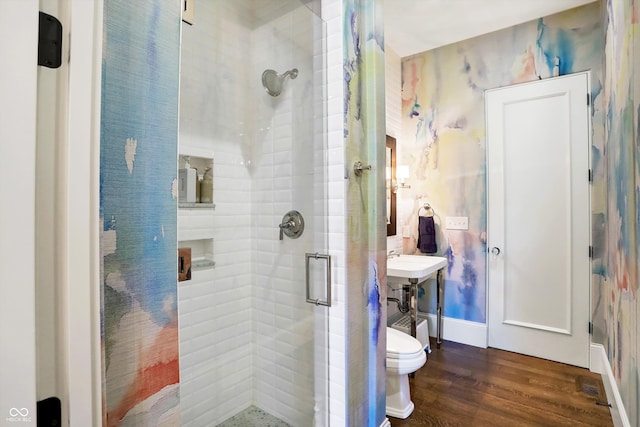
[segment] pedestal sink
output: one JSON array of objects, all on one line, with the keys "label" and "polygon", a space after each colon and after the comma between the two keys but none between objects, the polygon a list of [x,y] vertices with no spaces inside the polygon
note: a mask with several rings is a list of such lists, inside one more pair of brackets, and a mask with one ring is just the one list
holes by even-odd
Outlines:
[{"label": "pedestal sink", "polygon": [[411,336],[416,337],[417,311],[417,286],[437,273],[437,324],[436,328],[437,332],[436,341],[437,348],[441,346],[442,338],[443,290],[444,281],[443,271],[447,264],[447,259],[443,257],[415,255],[398,255],[387,258],[387,276],[408,280],[410,289]]},{"label": "pedestal sink", "polygon": [[387,276],[409,279],[417,279],[419,283],[432,276],[433,274],[447,265],[447,259],[443,257],[414,255],[399,255],[387,259]]}]

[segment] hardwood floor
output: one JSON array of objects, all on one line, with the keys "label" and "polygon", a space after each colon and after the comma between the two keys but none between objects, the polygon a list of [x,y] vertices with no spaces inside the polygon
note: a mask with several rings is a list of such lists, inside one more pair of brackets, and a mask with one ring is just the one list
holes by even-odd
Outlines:
[{"label": "hardwood floor", "polygon": [[606,398],[599,375],[585,369],[495,349],[483,349],[445,341],[440,349],[436,349],[432,339],[432,351],[426,364],[410,379],[412,400],[416,407],[411,416],[404,420],[390,418],[392,427],[419,426],[607,426],[613,425],[608,407],[597,405],[596,400],[605,402]]}]

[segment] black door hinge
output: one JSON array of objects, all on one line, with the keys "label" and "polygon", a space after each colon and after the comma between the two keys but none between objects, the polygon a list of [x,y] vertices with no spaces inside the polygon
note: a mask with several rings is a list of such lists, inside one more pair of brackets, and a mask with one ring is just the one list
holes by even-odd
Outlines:
[{"label": "black door hinge", "polygon": [[590,245],[588,251],[589,254],[589,258],[593,258],[593,255],[594,251],[593,246]]},{"label": "black door hinge", "polygon": [[593,323],[591,322],[589,322],[588,327],[588,331],[591,336],[593,333]]},{"label": "black door hinge", "polygon": [[58,19],[43,12],[39,12],[39,26],[38,49],[38,65],[44,66],[50,68],[59,68],[62,62],[62,25]]},{"label": "black door hinge", "polygon": [[57,397],[50,397],[37,402],[37,427],[62,426],[61,417],[61,400]]},{"label": "black door hinge", "polygon": [[591,94],[587,93],[587,104],[589,107],[590,103],[590,95]]},{"label": "black door hinge", "polygon": [[589,169],[588,172],[588,180],[589,182],[593,182],[593,174],[591,169]]}]

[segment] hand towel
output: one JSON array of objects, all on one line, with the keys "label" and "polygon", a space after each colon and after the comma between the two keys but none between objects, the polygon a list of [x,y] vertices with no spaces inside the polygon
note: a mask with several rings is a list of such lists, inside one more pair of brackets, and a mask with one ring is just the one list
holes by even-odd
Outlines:
[{"label": "hand towel", "polygon": [[433,216],[419,216],[419,235],[417,244],[417,248],[424,253],[437,253],[436,233],[434,220]]}]

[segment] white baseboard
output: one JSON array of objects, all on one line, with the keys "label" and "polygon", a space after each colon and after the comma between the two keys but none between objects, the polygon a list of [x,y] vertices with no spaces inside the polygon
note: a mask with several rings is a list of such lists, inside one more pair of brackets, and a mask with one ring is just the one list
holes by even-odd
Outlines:
[{"label": "white baseboard", "polygon": [[604,347],[600,344],[591,343],[590,346],[589,369],[591,372],[603,375],[604,370],[602,361],[603,363],[601,352],[604,352]]},{"label": "white baseboard", "polygon": [[391,424],[388,418],[385,418],[381,425],[379,426],[382,427],[391,427]]},{"label": "white baseboard", "polygon": [[[488,344],[487,339],[487,324],[443,317],[443,339],[446,340],[482,348],[487,348]],[[435,337],[437,333],[436,328],[437,315],[429,313],[419,313],[419,317],[424,317],[428,319],[429,335]]]},{"label": "white baseboard", "polygon": [[592,343],[590,346],[590,371],[601,374],[608,402],[611,404],[610,410],[615,427],[630,427],[630,423],[619,392],[618,387],[603,345]]}]

